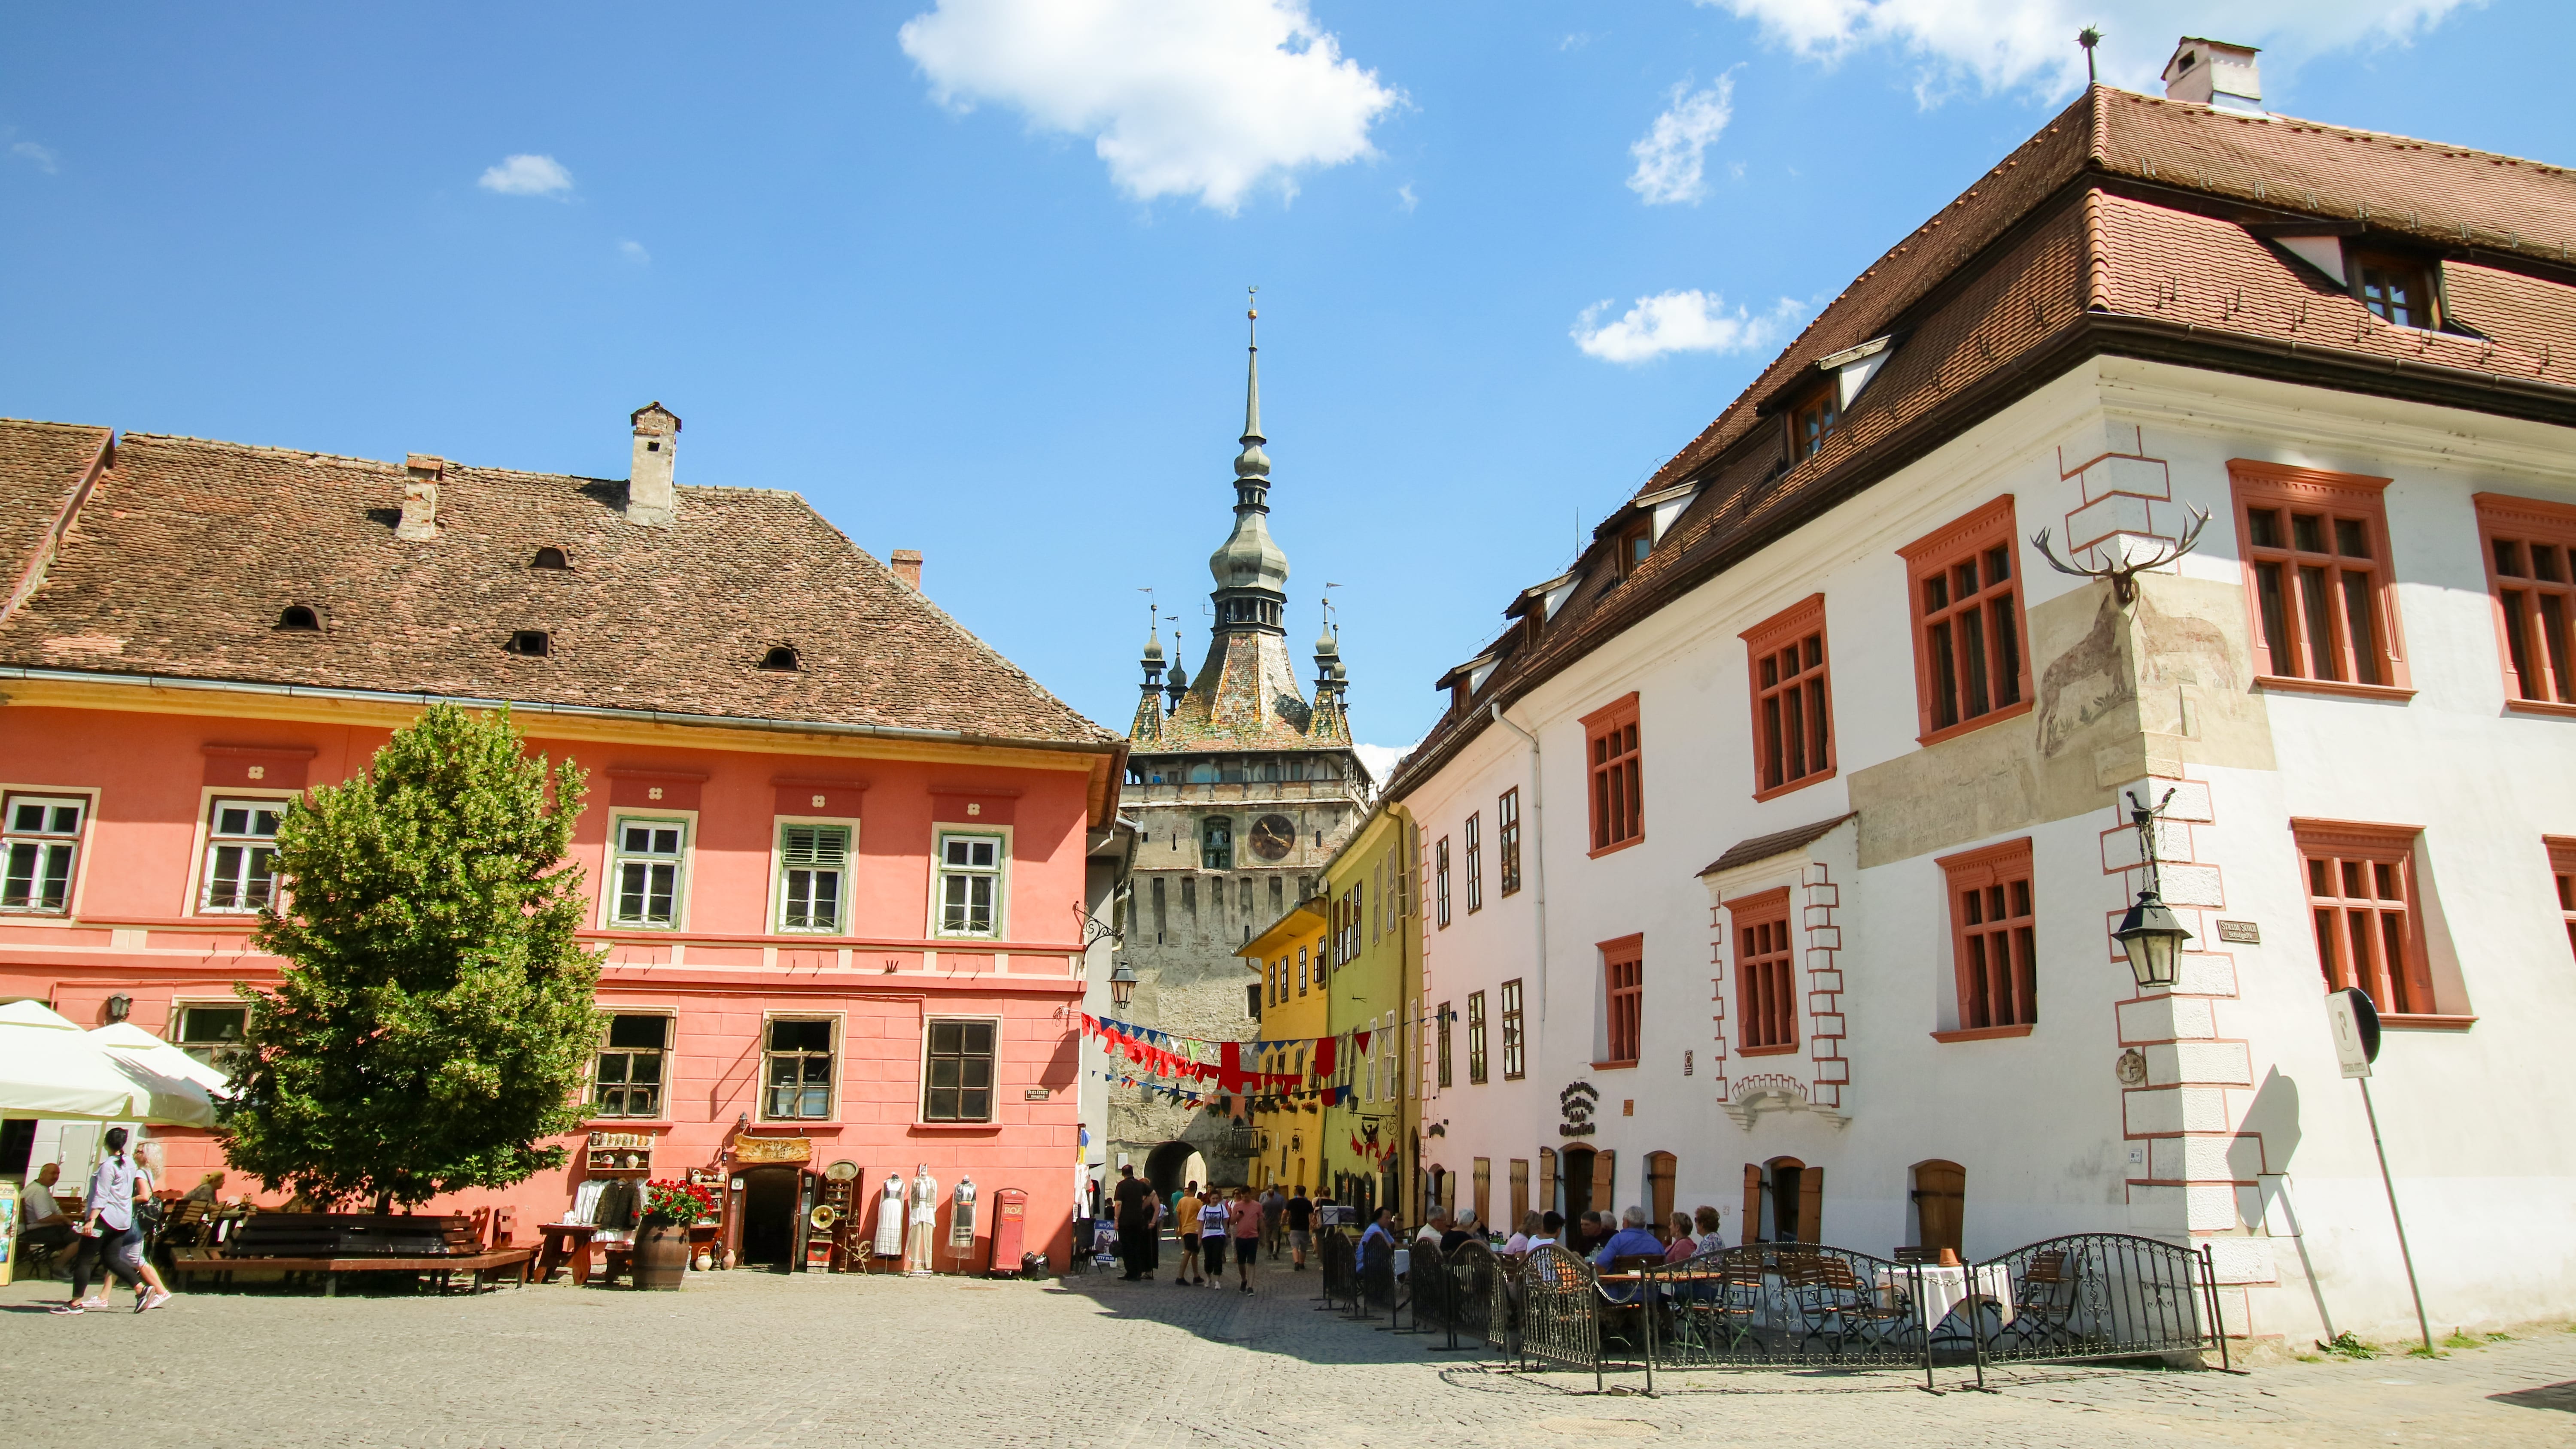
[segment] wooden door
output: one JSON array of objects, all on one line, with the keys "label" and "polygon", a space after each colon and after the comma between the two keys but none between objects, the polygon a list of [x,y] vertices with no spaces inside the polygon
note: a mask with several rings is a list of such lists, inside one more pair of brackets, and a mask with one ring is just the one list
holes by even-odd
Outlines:
[{"label": "wooden door", "polygon": [[1761,1219],[1761,1204],[1764,1187],[1764,1174],[1761,1166],[1752,1162],[1744,1165],[1741,1214],[1733,1240],[1739,1246],[1758,1241]]},{"label": "wooden door", "polygon": [[1512,1159],[1509,1163],[1509,1222],[1499,1225],[1508,1233],[1520,1231],[1523,1221],[1530,1209],[1530,1163],[1525,1159]]},{"label": "wooden door", "polygon": [[1540,1148],[1538,1156],[1537,1204],[1541,1213],[1559,1211],[1558,1192],[1558,1161],[1556,1152],[1549,1148]]},{"label": "wooden door", "polygon": [[1612,1214],[1615,1226],[1617,1208],[1615,1194],[1615,1151],[1606,1149],[1596,1151],[1592,1166],[1592,1188],[1590,1198],[1591,1205],[1595,1210]]},{"label": "wooden door", "polygon": [[1677,1160],[1673,1154],[1665,1152],[1649,1153],[1646,1159],[1647,1204],[1651,1217],[1650,1226],[1659,1232],[1667,1226],[1673,1214]]},{"label": "wooden door", "polygon": [[1490,1226],[1491,1171],[1489,1158],[1473,1158],[1473,1207],[1479,1227]]},{"label": "wooden door", "polygon": [[1820,1234],[1823,1169],[1819,1167],[1804,1168],[1800,1178],[1798,1216],[1796,1240],[1811,1243],[1823,1242]]},{"label": "wooden door", "polygon": [[1941,1249],[1962,1250],[1965,1170],[1956,1163],[1935,1160],[1919,1164],[1913,1169],[1914,1185],[1912,1195],[1916,1209],[1917,1245],[1936,1256]]}]

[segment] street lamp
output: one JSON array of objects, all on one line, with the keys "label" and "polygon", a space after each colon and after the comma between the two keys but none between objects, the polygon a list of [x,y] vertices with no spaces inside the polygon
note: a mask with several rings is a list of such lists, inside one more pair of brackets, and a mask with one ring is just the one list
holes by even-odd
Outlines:
[{"label": "street lamp", "polygon": [[2113,936],[2126,951],[2137,986],[2171,988],[2177,982],[2180,947],[2191,935],[2161,899],[2154,836],[2154,820],[2170,802],[2174,793],[2171,789],[2152,811],[2141,804],[2134,792],[2128,794],[2133,824],[2139,834],[2145,865],[2144,885]]},{"label": "street lamp", "polygon": [[1114,968],[1109,977],[1109,983],[1113,1004],[1122,1010],[1130,1004],[1137,978],[1131,967],[1121,960]]}]

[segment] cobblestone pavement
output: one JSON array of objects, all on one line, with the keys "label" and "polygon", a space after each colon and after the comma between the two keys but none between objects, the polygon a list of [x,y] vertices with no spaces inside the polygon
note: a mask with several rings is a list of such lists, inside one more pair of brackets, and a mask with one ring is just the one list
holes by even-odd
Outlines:
[{"label": "cobblestone pavement", "polygon": [[1311,1309],[1314,1277],[1264,1268],[1259,1294],[1079,1276],[1065,1286],[739,1273],[694,1275],[677,1295],[542,1286],[465,1298],[191,1294],[152,1314],[45,1315],[62,1284],[0,1287],[0,1437],[15,1445],[599,1445],[880,1445],[899,1433],[951,1444],[1310,1446],[1473,1444],[1479,1449],[1675,1444],[2170,1446],[2240,1444],[2576,1444],[2576,1332],[2549,1331],[2444,1358],[2278,1365],[2243,1375],[2051,1367],[1989,1377],[2000,1392],[1926,1395],[1903,1373],[1706,1372],[1658,1376],[1659,1395],[1591,1395],[1588,1375],[1518,1375]]}]

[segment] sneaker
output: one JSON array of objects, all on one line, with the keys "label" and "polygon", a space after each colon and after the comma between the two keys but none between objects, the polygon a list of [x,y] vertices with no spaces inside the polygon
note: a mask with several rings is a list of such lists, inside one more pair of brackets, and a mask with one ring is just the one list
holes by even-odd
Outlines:
[{"label": "sneaker", "polygon": [[102,1296],[94,1296],[79,1300],[75,1306],[82,1309],[95,1309],[104,1310],[109,1306],[107,1300]]},{"label": "sneaker", "polygon": [[172,1295],[166,1291],[154,1290],[147,1295],[139,1298],[134,1310],[138,1314],[162,1306],[171,1300]]},{"label": "sneaker", "polygon": [[49,1312],[55,1315],[64,1316],[80,1315],[86,1311],[84,1305],[78,1302],[56,1304],[49,1307]]}]

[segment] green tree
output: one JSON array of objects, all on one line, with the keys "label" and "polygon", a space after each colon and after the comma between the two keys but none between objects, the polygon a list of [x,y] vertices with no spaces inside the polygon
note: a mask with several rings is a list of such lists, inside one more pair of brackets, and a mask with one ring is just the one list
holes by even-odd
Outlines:
[{"label": "green tree", "polygon": [[600,965],[574,936],[584,910],[581,870],[564,859],[585,788],[576,767],[529,758],[505,709],[497,718],[436,704],[377,751],[367,775],[311,790],[281,820],[273,865],[279,896],[263,911],[257,944],[287,962],[276,991],[238,987],[250,1006],[237,1103],[226,1112],[229,1160],[273,1189],[283,1184],[322,1202],[371,1199],[378,1213],[467,1187],[506,1187],[563,1162],[564,1148],[540,1144],[582,1120],[575,1094],[602,1027],[593,995]]}]

